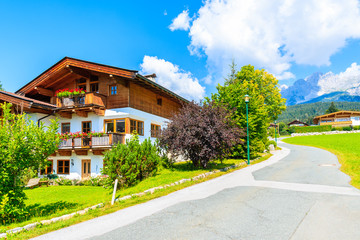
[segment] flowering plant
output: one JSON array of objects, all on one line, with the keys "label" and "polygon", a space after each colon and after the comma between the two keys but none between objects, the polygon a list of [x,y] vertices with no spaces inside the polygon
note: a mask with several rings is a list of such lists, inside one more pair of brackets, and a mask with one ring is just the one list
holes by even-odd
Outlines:
[{"label": "flowering plant", "polygon": [[64,89],[60,89],[55,92],[55,95],[60,98],[64,97],[68,97],[82,95],[86,93],[86,90],[82,89],[84,88],[79,88],[71,89],[66,88]]},{"label": "flowering plant", "polygon": [[99,132],[91,131],[93,132],[89,132],[88,135],[90,137],[100,137],[104,136],[104,133],[103,132]]},{"label": "flowering plant", "polygon": [[60,139],[63,140],[67,140],[71,138],[87,138],[96,137],[100,137],[104,136],[104,133],[102,132],[94,132],[96,131],[88,132],[88,133],[77,131],[79,132],[72,133],[68,133],[68,132],[60,134],[60,133],[58,134]]}]

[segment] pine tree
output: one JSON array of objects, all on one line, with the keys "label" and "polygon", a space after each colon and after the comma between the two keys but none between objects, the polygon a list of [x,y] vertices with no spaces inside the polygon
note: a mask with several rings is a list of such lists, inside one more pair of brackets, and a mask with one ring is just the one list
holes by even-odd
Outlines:
[{"label": "pine tree", "polygon": [[326,111],[326,115],[327,114],[339,111],[339,109],[337,109],[334,103],[335,102],[331,102],[330,106],[329,107]]}]

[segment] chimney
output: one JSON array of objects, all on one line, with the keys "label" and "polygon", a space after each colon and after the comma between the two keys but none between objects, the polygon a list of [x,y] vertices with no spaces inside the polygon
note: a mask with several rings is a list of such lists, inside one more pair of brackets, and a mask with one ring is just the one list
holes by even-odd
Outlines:
[{"label": "chimney", "polygon": [[155,78],[157,77],[155,73],[152,74],[143,76],[146,78],[154,82],[156,82]]}]

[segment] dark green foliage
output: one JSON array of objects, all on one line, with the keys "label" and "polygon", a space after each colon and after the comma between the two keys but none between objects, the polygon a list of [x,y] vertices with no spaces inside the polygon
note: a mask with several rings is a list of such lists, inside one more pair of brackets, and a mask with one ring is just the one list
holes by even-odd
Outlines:
[{"label": "dark green foliage", "polygon": [[345,131],[351,131],[352,129],[350,126],[346,126],[345,128],[344,126],[342,130]]},{"label": "dark green foliage", "polygon": [[[317,102],[319,103],[302,104],[291,106],[287,106],[286,110],[279,116],[278,121],[281,122],[288,123],[296,119],[308,123],[309,125],[313,124],[313,118],[316,116],[323,115],[329,107],[329,103],[327,102]],[[360,102],[336,102],[336,105],[338,109],[343,110],[347,110],[360,111]]]},{"label": "dark green foliage", "polygon": [[331,102],[330,106],[329,107],[326,111],[325,113],[327,114],[332,113],[339,111],[339,109],[337,109],[334,103],[335,102]]},{"label": "dark green foliage", "polygon": [[353,126],[353,130],[360,130],[360,126]]},{"label": "dark green foliage", "polygon": [[318,132],[322,132],[331,131],[332,129],[333,128],[329,125],[324,125],[320,126],[314,126],[302,127],[294,126],[290,127],[290,132],[293,133],[301,133]]},{"label": "dark green foliage", "polygon": [[118,144],[104,155],[104,168],[102,169],[102,173],[108,176],[106,186],[112,188],[116,178],[118,178],[120,186],[125,187],[131,186],[148,177],[155,175],[161,161],[160,152],[158,146],[150,141],[150,139],[145,139],[141,144],[139,141],[138,136],[134,136],[124,144]]}]

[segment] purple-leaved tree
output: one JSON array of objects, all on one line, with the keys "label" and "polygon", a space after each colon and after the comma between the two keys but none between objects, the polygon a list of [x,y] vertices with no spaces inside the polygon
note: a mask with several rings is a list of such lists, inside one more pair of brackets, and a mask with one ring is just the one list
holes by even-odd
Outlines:
[{"label": "purple-leaved tree", "polygon": [[244,135],[244,131],[231,121],[227,110],[210,102],[200,105],[193,102],[191,102],[183,106],[180,111],[171,118],[166,129],[163,130],[159,139],[160,145],[166,149],[173,157],[181,156],[191,160],[195,167],[201,166],[205,169],[209,162],[215,159],[222,159],[226,157],[230,154],[233,147],[238,144],[244,144],[241,139]]}]

